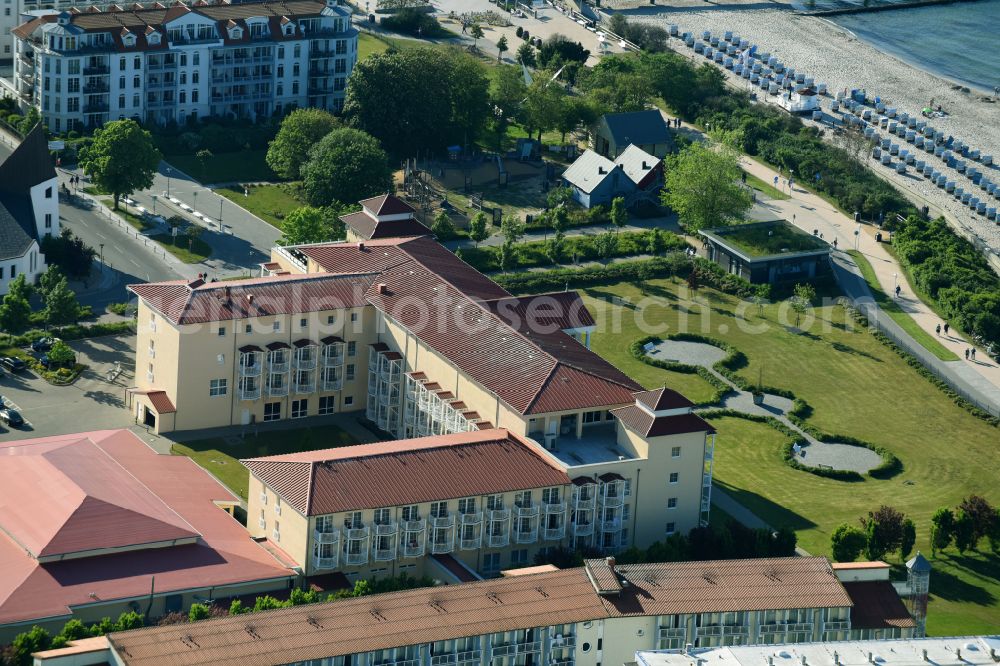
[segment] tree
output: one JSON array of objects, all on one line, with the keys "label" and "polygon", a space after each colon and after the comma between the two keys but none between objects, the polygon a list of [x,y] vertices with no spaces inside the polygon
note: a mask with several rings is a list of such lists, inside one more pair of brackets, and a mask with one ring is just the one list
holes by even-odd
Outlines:
[{"label": "tree", "polygon": [[69,228],[64,227],[58,237],[46,236],[41,241],[41,248],[50,266],[59,266],[70,279],[86,279],[90,274],[94,260],[97,255],[95,249],[87,245],[79,238],[75,236]]},{"label": "tree", "polygon": [[801,315],[810,307],[816,296],[815,288],[810,284],[796,284],[793,290],[793,295],[789,301],[791,306],[796,313],[796,326],[799,324]]},{"label": "tree", "polygon": [[509,50],[509,46],[508,41],[506,35],[502,35],[498,41],[496,45],[498,50],[498,62],[502,62],[502,57],[503,53]]},{"label": "tree", "polygon": [[543,44],[538,53],[538,63],[544,68],[555,68],[564,63],[576,62],[582,65],[588,59],[590,52],[579,42],[574,42],[560,33],[553,33]]},{"label": "tree", "polygon": [[21,135],[25,136],[40,122],[41,118],[40,113],[36,107],[31,106],[18,125],[17,128]]},{"label": "tree", "polygon": [[562,259],[565,242],[565,234],[561,231],[557,231],[552,238],[546,242],[544,250],[546,257],[550,260],[552,264],[559,264]]},{"label": "tree", "polygon": [[39,277],[37,291],[44,297],[61,281],[66,279],[61,269],[56,264],[50,264],[44,273]]},{"label": "tree", "polygon": [[478,40],[484,37],[484,32],[482,28],[479,23],[473,23],[468,30],[469,34],[474,40],[474,48],[478,48]]},{"label": "tree", "polygon": [[321,242],[331,240],[332,235],[327,213],[322,209],[310,206],[303,206],[292,211],[286,216],[281,225],[282,235],[279,241],[279,245],[294,245]]},{"label": "tree", "polygon": [[857,527],[846,524],[841,524],[834,531],[831,537],[831,548],[834,559],[838,562],[854,562],[865,548],[867,541],[866,533]]},{"label": "tree", "polygon": [[573,195],[573,190],[569,187],[553,187],[548,193],[546,197],[546,203],[549,208],[557,208],[565,205],[572,201]]},{"label": "tree", "polygon": [[954,525],[954,540],[956,547],[960,553],[964,553],[969,550],[975,547],[974,535],[975,531],[974,520],[972,516],[959,509],[956,515]]},{"label": "tree", "polygon": [[977,547],[980,540],[989,535],[995,530],[997,522],[997,509],[981,496],[971,495],[964,499],[958,507],[958,511],[968,515],[972,523],[972,540],[973,548]]},{"label": "tree", "polygon": [[914,522],[908,518],[904,520],[902,528],[902,536],[899,550],[900,560],[906,560],[912,551],[916,541],[916,530]]},{"label": "tree", "polygon": [[195,155],[199,162],[202,179],[204,182],[207,178],[207,174],[206,169],[207,161],[214,157],[213,153],[208,149],[202,149],[197,151]]},{"label": "tree", "polygon": [[509,122],[520,115],[523,101],[527,94],[527,88],[520,68],[508,65],[499,65],[494,70],[494,75],[489,83],[488,93],[489,105],[492,110],[488,117],[491,131],[495,134],[498,152],[502,150],[504,140]]},{"label": "tree", "polygon": [[955,517],[953,511],[947,508],[939,508],[933,515],[931,521],[931,532],[930,536],[931,540],[932,554],[936,554],[937,550],[943,550],[949,546],[954,538],[954,529]]},{"label": "tree", "polygon": [[615,197],[612,201],[609,217],[611,223],[615,228],[617,232],[628,223],[628,214],[623,197]]},{"label": "tree", "polygon": [[51,644],[51,637],[48,631],[36,625],[28,631],[17,635],[14,639],[11,646],[11,651],[13,658],[11,661],[19,666],[30,666],[33,662],[32,653],[45,650],[49,648]]},{"label": "tree", "polygon": [[557,127],[560,119],[566,112],[566,93],[562,86],[550,80],[550,76],[541,75],[535,78],[528,90],[523,106],[522,123],[529,131],[529,136],[533,131],[537,131],[537,138],[540,142],[543,132]]},{"label": "tree", "polygon": [[323,206],[339,202],[351,202],[387,192],[392,188],[392,175],[385,152],[376,139],[363,131],[351,128],[340,128],[332,131],[310,150],[308,161],[300,168],[305,196],[309,203],[315,206]]},{"label": "tree", "polygon": [[80,313],[80,306],[75,293],[71,290],[65,277],[62,277],[58,282],[44,293],[46,323],[54,326],[77,323]]},{"label": "tree", "polygon": [[248,612],[252,609],[246,607],[240,599],[233,599],[230,605],[229,610],[229,615],[233,616],[243,614]]},{"label": "tree", "polygon": [[594,240],[595,248],[600,258],[606,262],[610,260],[614,255],[618,245],[618,239],[616,235],[609,230],[597,236]]},{"label": "tree", "polygon": [[189,247],[189,251],[193,251],[193,245],[195,241],[200,238],[204,231],[204,228],[196,224],[191,224],[186,228],[185,233],[188,239]]},{"label": "tree", "polygon": [[70,366],[76,362],[76,353],[63,341],[56,341],[47,353],[48,358],[51,366],[56,368]]},{"label": "tree", "polygon": [[653,256],[659,256],[666,248],[666,239],[663,231],[660,227],[655,227],[649,232],[646,251]]},{"label": "tree", "polygon": [[150,132],[143,129],[132,119],[110,121],[94,131],[93,142],[79,150],[79,164],[101,190],[113,193],[114,209],[118,208],[120,198],[137,190],[149,188],[152,184],[154,174],[161,159],[161,155],[154,145]]},{"label": "tree", "polygon": [[471,218],[469,226],[469,232],[470,236],[477,246],[489,236],[487,225],[488,221],[485,212],[479,211]]},{"label": "tree", "polygon": [[0,328],[9,333],[19,333],[26,329],[30,323],[31,309],[29,301],[32,289],[27,283],[23,272],[9,283],[8,291],[0,304]]},{"label": "tree", "polygon": [[517,243],[523,235],[524,231],[524,225],[517,217],[511,216],[504,216],[501,225],[501,233],[503,241],[499,248],[499,255],[498,257],[501,269],[504,273],[516,264],[517,256]]},{"label": "tree", "polygon": [[534,48],[529,43],[525,42],[518,47],[516,54],[516,61],[526,67],[532,68],[536,66],[537,62]]},{"label": "tree", "polygon": [[493,115],[489,102],[489,85],[484,66],[469,54],[420,47],[374,55],[356,64],[349,79],[343,113],[351,125],[376,137],[390,153],[401,156],[415,156],[422,150],[439,150],[445,146],[460,142],[464,145],[475,138],[485,127],[487,117]]},{"label": "tree", "polygon": [[729,149],[713,150],[699,143],[693,143],[677,154],[669,156],[665,161],[666,172],[664,189],[661,196],[663,204],[677,212],[688,231],[693,232],[707,227],[727,225],[742,217],[752,206],[752,198],[740,185],[739,157]]},{"label": "tree", "polygon": [[266,157],[267,164],[276,174],[286,179],[295,180],[300,177],[300,168],[307,158],[308,150],[339,125],[338,119],[325,110],[316,108],[295,109],[282,120],[279,130],[269,145]]},{"label": "tree", "polygon": [[442,241],[449,240],[456,236],[456,230],[447,211],[441,209],[436,216],[432,224],[431,230],[438,239]]},{"label": "tree", "polygon": [[889,552],[897,550],[901,547],[903,539],[903,525],[905,518],[904,514],[889,505],[881,505],[878,510],[869,513],[867,518],[862,518],[861,522],[867,534],[866,557],[870,560],[881,560]]}]

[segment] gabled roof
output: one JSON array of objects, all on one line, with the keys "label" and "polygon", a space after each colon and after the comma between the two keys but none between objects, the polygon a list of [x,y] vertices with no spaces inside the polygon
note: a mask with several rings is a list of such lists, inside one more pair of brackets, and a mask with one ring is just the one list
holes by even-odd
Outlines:
[{"label": "gabled roof", "polygon": [[640,392],[635,394],[636,401],[647,407],[654,412],[658,411],[688,408],[694,407],[694,403],[677,391],[664,387],[656,389]]},{"label": "gabled roof", "polygon": [[495,429],[394,441],[390,441],[244,460],[243,464],[258,478],[298,511],[307,516],[397,506],[569,484],[569,477],[531,442],[502,429]]},{"label": "gabled roof", "polygon": [[713,426],[696,414],[692,413],[686,413],[669,416],[654,416],[638,406],[632,405],[610,411],[625,427],[644,437],[653,437],[695,433],[699,432],[712,433],[716,432]]},{"label": "gabled roof", "polygon": [[851,613],[851,629],[868,629],[907,628],[915,626],[915,622],[890,581],[864,581],[860,582],[844,582],[843,586],[854,604]]},{"label": "gabled roof", "polygon": [[615,163],[603,156],[591,150],[585,150],[562,175],[564,180],[586,193],[593,192],[616,168]]},{"label": "gabled roof", "polygon": [[602,117],[616,145],[621,146],[631,143],[636,144],[658,144],[669,143],[671,140],[669,131],[663,118],[658,110],[646,110],[644,111],[606,114]]},{"label": "gabled roof", "polygon": [[52,180],[53,196],[57,196],[55,179],[56,175],[48,149],[44,126],[39,122],[24,139],[0,165],[0,260],[24,256],[38,236],[34,210],[30,195],[30,188]]},{"label": "gabled roof", "polygon": [[189,324],[293,313],[313,312],[366,305],[365,294],[374,277],[370,275],[346,275],[315,274],[311,275],[277,275],[241,280],[206,283],[200,280],[189,282],[183,280],[129,285],[128,289],[144,300],[148,305],[176,324]]},{"label": "gabled roof", "polygon": [[484,305],[505,322],[521,331],[543,328],[563,330],[593,327],[596,323],[577,291],[565,291],[525,296],[512,296],[484,301]]},{"label": "gabled roof", "polygon": [[661,160],[643,150],[634,144],[630,144],[613,162],[621,166],[624,172],[630,180],[638,185],[651,173],[656,170],[659,165]]}]

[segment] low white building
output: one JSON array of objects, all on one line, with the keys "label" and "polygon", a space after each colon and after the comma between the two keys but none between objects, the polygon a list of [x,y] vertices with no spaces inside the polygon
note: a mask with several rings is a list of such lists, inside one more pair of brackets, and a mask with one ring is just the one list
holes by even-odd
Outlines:
[{"label": "low white building", "polygon": [[23,273],[30,284],[47,268],[40,247],[41,241],[45,236],[59,236],[58,181],[49,153],[44,128],[39,123],[8,158],[0,164],[0,294],[6,294],[11,280]]}]

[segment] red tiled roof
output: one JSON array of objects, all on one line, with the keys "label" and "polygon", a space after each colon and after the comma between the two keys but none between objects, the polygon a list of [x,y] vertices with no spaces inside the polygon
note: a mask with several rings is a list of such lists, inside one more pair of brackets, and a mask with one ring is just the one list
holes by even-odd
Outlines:
[{"label": "red tiled roof", "polygon": [[501,429],[394,441],[390,441],[244,460],[243,464],[257,477],[298,511],[307,516],[402,505],[568,484],[567,473],[549,461],[535,445]]},{"label": "red tiled roof", "polygon": [[150,391],[146,394],[155,411],[159,414],[176,413],[176,408],[165,391],[161,390]]},{"label": "red tiled roof", "polygon": [[365,199],[359,202],[363,207],[371,211],[376,215],[391,215],[412,213],[416,210],[408,204],[397,197],[389,194],[385,194]]},{"label": "red tiled roof", "polygon": [[914,627],[915,623],[890,581],[866,581],[862,582],[844,582],[843,586],[853,603],[851,614],[851,629],[864,629],[903,628]]},{"label": "red tiled roof", "polygon": [[693,407],[694,403],[677,391],[664,387],[656,389],[637,393],[635,396],[636,401],[644,405],[653,411],[660,411]]},{"label": "red tiled roof", "polygon": [[370,275],[345,275],[316,274],[306,275],[271,276],[233,281],[205,283],[199,280],[191,282],[175,281],[129,285],[128,289],[175,324],[191,324],[281,314],[311,312],[366,305],[365,292],[374,278]]},{"label": "red tiled roof", "polygon": [[688,413],[669,416],[654,417],[644,410],[634,405],[616,409],[611,412],[624,426],[644,437],[655,437],[699,432],[716,433],[714,427],[695,413]]},{"label": "red tiled roof", "polygon": [[[69,616],[71,608],[148,596],[153,576],[157,594],[257,581],[288,579],[293,574],[247,537],[245,529],[213,502],[236,501],[236,497],[189,459],[181,456],[159,456],[129,430],[110,430],[8,442],[0,447],[1,494],[17,493],[17,502],[0,500],[0,624]],[[195,543],[38,563],[26,550],[25,544],[51,544],[58,551],[120,546],[171,536],[201,535]],[[29,515],[18,519],[17,511]],[[28,499],[35,492],[37,500]]]},{"label": "red tiled roof", "polygon": [[584,328],[597,325],[577,291],[565,291],[519,297],[513,296],[485,301],[484,305],[509,325],[521,331],[556,330]]}]

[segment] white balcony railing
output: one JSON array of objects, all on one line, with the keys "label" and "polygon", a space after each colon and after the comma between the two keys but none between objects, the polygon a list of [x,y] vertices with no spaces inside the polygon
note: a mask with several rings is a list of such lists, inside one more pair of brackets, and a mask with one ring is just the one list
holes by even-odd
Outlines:
[{"label": "white balcony railing", "polygon": [[277,354],[272,351],[268,356],[268,366],[270,372],[286,372],[289,370],[288,353]]},{"label": "white balcony railing", "polygon": [[262,371],[262,365],[260,362],[252,361],[245,361],[245,359],[241,359],[239,366],[240,376],[247,377],[256,377],[261,375]]},{"label": "white balcony railing", "polygon": [[280,397],[288,395],[289,391],[289,383],[284,375],[276,375],[283,378],[280,380],[275,380],[273,374],[267,385],[267,393],[269,397]]},{"label": "white balcony railing", "polygon": [[257,382],[246,383],[241,383],[239,390],[239,394],[240,400],[247,401],[259,400],[261,396],[261,384]]},{"label": "white balcony railing", "polygon": [[624,503],[624,499],[623,495],[619,493],[620,494],[608,495],[602,496],[602,506],[609,508],[616,508],[621,507]]},{"label": "white balcony railing", "polygon": [[577,522],[573,522],[573,533],[574,537],[579,537],[590,536],[594,534],[594,522],[589,522],[583,523]]},{"label": "white balcony railing", "polygon": [[601,531],[605,533],[621,532],[622,527],[621,518],[613,518],[615,519],[601,521]]},{"label": "white balcony railing", "polygon": [[347,551],[344,554],[344,560],[346,565],[351,566],[356,566],[366,564],[368,561],[368,549],[364,549],[355,552]]},{"label": "white balcony railing", "polygon": [[339,542],[340,538],[340,531],[335,529],[333,531],[327,532],[320,531],[318,530],[314,531],[314,542],[322,544],[334,544]]},{"label": "white balcony railing", "polygon": [[305,370],[310,370],[316,368],[317,362],[316,346],[310,346],[297,349],[293,360],[293,364],[296,369]]},{"label": "white balcony railing", "polygon": [[547,541],[557,541],[562,539],[565,535],[565,521],[559,521],[558,527],[545,527],[542,532],[542,538]]},{"label": "white balcony railing", "polygon": [[322,557],[314,556],[313,561],[313,565],[314,569],[332,569],[338,566],[338,557]]}]

